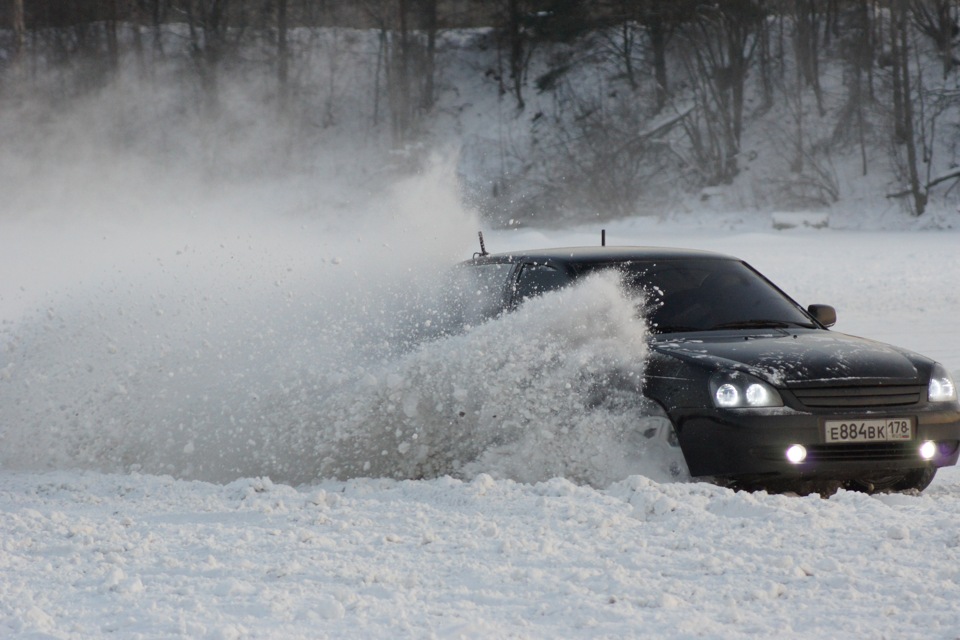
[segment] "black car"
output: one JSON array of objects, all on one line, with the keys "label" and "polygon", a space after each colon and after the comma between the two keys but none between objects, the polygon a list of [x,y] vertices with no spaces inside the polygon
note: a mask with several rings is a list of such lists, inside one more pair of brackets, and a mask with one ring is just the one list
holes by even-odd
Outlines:
[{"label": "black car", "polygon": [[944,366],[907,350],[829,330],[837,318],[833,307],[826,305],[801,306],[748,264],[737,258],[709,252],[663,248],[606,246],[551,249],[498,254],[479,253],[462,265],[475,282],[472,315],[488,319],[518,306],[524,299],[570,285],[600,270],[616,270],[625,287],[645,297],[644,313],[650,330],[650,355],[641,392],[671,428],[670,440],[682,450],[690,475],[737,487],[820,493],[842,487],[870,492],[920,490],[929,485],[939,467],[956,464],[960,447],[960,413],[955,386]]}]

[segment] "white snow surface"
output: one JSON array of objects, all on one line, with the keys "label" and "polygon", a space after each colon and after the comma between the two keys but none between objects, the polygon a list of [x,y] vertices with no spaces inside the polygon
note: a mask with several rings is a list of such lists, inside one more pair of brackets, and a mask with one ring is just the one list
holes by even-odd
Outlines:
[{"label": "white snow surface", "polygon": [[[3,224],[0,348],[0,637],[29,638],[957,638],[960,620],[960,471],[946,468],[922,495],[868,495],[842,491],[827,499],[739,492],[668,475],[653,456],[627,455],[619,444],[627,416],[618,405],[590,407],[580,372],[643,371],[643,329],[630,311],[635,304],[602,279],[456,336],[411,344],[408,330],[423,330],[431,317],[417,273],[435,273],[473,251],[475,222],[467,216],[446,223],[406,216],[385,232],[305,222],[198,227],[194,221],[150,227],[48,229],[22,221]],[[607,225],[608,242],[712,249],[744,257],[802,303],[831,303],[839,310],[837,329],[922,351],[960,376],[958,232],[775,229],[769,217],[751,214],[719,221],[714,213],[678,219],[640,219]],[[599,228],[486,232],[487,247],[493,251],[599,243]],[[75,268],[65,274],[49,267],[69,259]]]}]

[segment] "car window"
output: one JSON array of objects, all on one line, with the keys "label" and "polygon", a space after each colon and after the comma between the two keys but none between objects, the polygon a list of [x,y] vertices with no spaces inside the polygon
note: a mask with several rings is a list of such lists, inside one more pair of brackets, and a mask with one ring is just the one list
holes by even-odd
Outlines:
[{"label": "car window", "polygon": [[518,277],[514,300],[516,304],[528,298],[536,296],[565,287],[571,282],[572,278],[565,272],[550,265],[524,264]]},{"label": "car window", "polygon": [[640,261],[619,264],[616,269],[621,272],[625,287],[644,294],[647,301],[647,314],[651,327],[657,332],[692,331],[728,328],[815,326],[798,305],[752,268],[740,261],[723,259],[685,259],[644,262]]},{"label": "car window", "polygon": [[503,263],[492,263],[490,264],[468,265],[459,270],[456,286],[457,305],[462,316],[462,321],[467,324],[477,324],[498,315],[506,308],[509,298],[508,279],[515,265]]}]

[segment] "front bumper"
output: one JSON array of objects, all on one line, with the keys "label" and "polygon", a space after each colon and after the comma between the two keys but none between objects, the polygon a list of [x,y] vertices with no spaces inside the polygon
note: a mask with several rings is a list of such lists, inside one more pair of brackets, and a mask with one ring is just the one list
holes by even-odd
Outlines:
[{"label": "front bumper", "polygon": [[[953,404],[945,409],[928,405],[920,409],[872,411],[855,416],[875,418],[913,416],[917,422],[914,440],[900,443],[827,444],[824,438],[823,421],[854,418],[850,413],[807,413],[786,409],[689,410],[677,409],[670,416],[675,426],[681,448],[692,476],[740,477],[757,476],[785,479],[851,480],[870,473],[955,465],[960,455],[960,411]],[[795,444],[806,446],[809,455],[802,463],[794,464],[786,459],[786,449]],[[928,439],[937,443],[937,451],[932,460],[924,460],[919,453],[920,444]]]}]

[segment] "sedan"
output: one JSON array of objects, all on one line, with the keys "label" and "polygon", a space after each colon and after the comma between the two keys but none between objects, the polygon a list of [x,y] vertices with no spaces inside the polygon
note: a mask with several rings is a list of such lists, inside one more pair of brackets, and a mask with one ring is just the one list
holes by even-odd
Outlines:
[{"label": "sedan", "polygon": [[473,319],[493,317],[517,307],[527,298],[572,285],[599,271],[615,271],[626,289],[644,296],[650,353],[642,386],[644,419],[661,418],[664,438],[679,449],[692,476],[739,488],[826,494],[842,487],[869,492],[924,490],[940,468],[957,462],[960,451],[960,407],[954,382],[941,364],[908,350],[830,330],[837,320],[834,307],[820,303],[803,307],[742,259],[710,252],[667,248],[603,246],[547,249],[489,255],[484,249],[462,265],[476,282],[471,299]]}]

